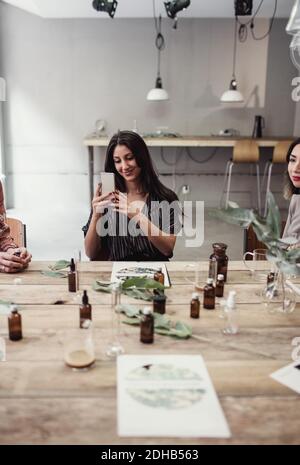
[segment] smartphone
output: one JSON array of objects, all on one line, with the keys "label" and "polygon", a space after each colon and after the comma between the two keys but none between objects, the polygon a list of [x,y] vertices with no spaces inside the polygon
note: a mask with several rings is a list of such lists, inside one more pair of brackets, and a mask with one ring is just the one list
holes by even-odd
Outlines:
[{"label": "smartphone", "polygon": [[114,173],[113,173],[104,172],[100,173],[101,177],[102,193],[102,195],[105,195],[111,192],[115,191],[115,177]]}]

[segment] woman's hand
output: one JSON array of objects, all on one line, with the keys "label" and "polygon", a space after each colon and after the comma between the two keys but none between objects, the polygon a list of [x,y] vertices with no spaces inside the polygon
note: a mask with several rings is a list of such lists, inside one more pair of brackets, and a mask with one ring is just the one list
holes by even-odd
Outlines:
[{"label": "woman's hand", "polygon": [[24,247],[18,248],[11,248],[4,252],[0,252],[0,272],[15,273],[24,270],[28,265],[32,257]]},{"label": "woman's hand", "polygon": [[143,208],[145,204],[145,202],[140,200],[136,200],[131,202],[132,203],[128,203],[128,199],[127,195],[117,190],[115,194],[114,211],[118,211],[118,212],[128,216],[129,219],[132,219],[134,216],[138,220]]},{"label": "woman's hand", "polygon": [[101,185],[98,184],[92,203],[93,216],[96,220],[102,216],[104,209],[108,207],[113,205],[113,202],[115,197],[115,193],[113,192],[112,192],[108,194],[102,195],[102,192]]}]

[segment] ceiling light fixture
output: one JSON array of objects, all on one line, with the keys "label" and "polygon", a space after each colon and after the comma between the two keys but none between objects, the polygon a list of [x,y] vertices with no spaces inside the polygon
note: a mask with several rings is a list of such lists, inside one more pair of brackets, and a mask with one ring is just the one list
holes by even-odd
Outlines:
[{"label": "ceiling light fixture", "polygon": [[161,32],[161,16],[159,16],[158,25],[157,20],[155,16],[154,16],[157,33],[155,44],[158,51],[158,61],[157,76],[156,80],[155,87],[148,92],[147,96],[147,100],[152,101],[161,101],[168,100],[169,96],[166,90],[163,89],[162,80],[160,74],[160,64],[161,60],[160,56],[161,52],[165,47],[165,41],[163,36]]},{"label": "ceiling light fixture", "polygon": [[178,28],[177,27],[177,13],[181,11],[181,10],[185,10],[190,4],[190,0],[171,0],[173,1],[164,2],[165,8],[168,16],[172,19],[174,19],[174,29]]},{"label": "ceiling light fixture", "polygon": [[93,7],[95,10],[108,13],[111,18],[113,18],[115,14],[117,8],[118,2],[115,0],[93,0]]},{"label": "ceiling light fixture", "polygon": [[232,78],[230,82],[229,90],[224,92],[222,96],[221,97],[221,102],[226,103],[234,103],[243,102],[244,98],[242,94],[237,89],[237,82],[235,74],[236,61],[237,43],[237,18],[235,18],[234,39],[234,44],[233,63],[233,67]]}]

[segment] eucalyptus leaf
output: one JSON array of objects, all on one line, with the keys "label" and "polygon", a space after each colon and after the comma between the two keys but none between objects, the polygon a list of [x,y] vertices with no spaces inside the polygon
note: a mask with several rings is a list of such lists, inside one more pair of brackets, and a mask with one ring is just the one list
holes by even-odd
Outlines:
[{"label": "eucalyptus leaf", "polygon": [[160,328],[161,329],[169,330],[171,327],[171,322],[165,315],[157,314],[159,313],[154,313],[154,328],[156,329]]},{"label": "eucalyptus leaf", "polygon": [[273,194],[269,191],[267,194],[267,201],[268,211],[267,218],[266,222],[273,234],[276,238],[279,238],[281,233],[281,218],[279,210],[274,198]]},{"label": "eucalyptus leaf", "polygon": [[137,308],[129,304],[122,304],[118,307],[118,311],[121,313],[124,313],[126,316],[130,318],[135,317],[138,315],[139,315],[140,310]]},{"label": "eucalyptus leaf", "polygon": [[140,325],[140,319],[138,318],[128,318],[124,320],[121,321],[124,323],[129,325],[138,326]]},{"label": "eucalyptus leaf", "polygon": [[122,289],[134,288],[145,289],[164,289],[163,285],[157,281],[151,278],[143,277],[133,277],[125,280],[122,284]]},{"label": "eucalyptus leaf", "polygon": [[57,278],[65,278],[67,277],[67,273],[63,272],[55,271],[48,270],[50,271],[42,271],[42,274],[48,277]]},{"label": "eucalyptus leaf", "polygon": [[54,271],[57,271],[68,268],[70,265],[70,261],[64,260],[58,260],[53,266],[49,266],[50,269]]},{"label": "eucalyptus leaf", "polygon": [[298,241],[298,239],[294,237],[284,237],[286,238],[282,238],[281,237],[280,242],[287,245],[293,245],[297,243]]},{"label": "eucalyptus leaf", "polygon": [[231,208],[239,208],[239,206],[236,202],[230,201],[228,201],[228,206]]}]

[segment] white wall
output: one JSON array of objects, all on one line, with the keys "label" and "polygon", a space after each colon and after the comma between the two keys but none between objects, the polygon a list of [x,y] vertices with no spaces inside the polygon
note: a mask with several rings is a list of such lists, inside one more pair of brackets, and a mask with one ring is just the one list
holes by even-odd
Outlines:
[{"label": "white wall", "polygon": [[[77,215],[74,228],[77,239],[81,238],[79,227],[85,219],[89,207],[88,164],[87,150],[82,143],[84,136],[93,130],[95,121],[100,118],[107,120],[109,134],[119,129],[131,129],[136,118],[140,132],[154,131],[159,126],[168,127],[170,131],[188,135],[218,133],[220,129],[234,127],[244,135],[251,135],[255,113],[269,116],[265,134],[281,136],[293,134],[295,109],[293,102],[287,101],[280,111],[274,104],[278,89],[289,89],[293,68],[284,44],[285,36],[281,33],[286,21],[277,20],[271,38],[258,42],[249,37],[246,43],[239,43],[236,73],[240,89],[246,97],[246,104],[233,108],[220,105],[219,97],[228,86],[231,76],[234,21],[229,19],[182,19],[176,31],[172,29],[169,21],[163,21],[163,31],[166,41],[166,48],[162,53],[162,78],[171,98],[169,102],[153,103],[145,101],[147,92],[154,85],[156,74],[156,51],[154,45],[155,36],[153,20],[142,19],[126,20],[45,20],[0,2],[0,73],[7,81],[7,101],[4,105],[6,166],[8,178],[8,206],[23,210],[33,209],[42,221],[53,215],[58,221],[67,221],[66,204],[70,214]],[[193,187],[193,196],[205,200],[208,205],[215,205],[219,198],[225,166],[231,151],[218,152],[210,162],[199,166],[188,160],[185,153],[177,169],[202,175],[185,178]],[[235,177],[234,189],[240,191],[237,199],[249,205],[252,177]],[[172,168],[161,162],[159,150],[151,150],[160,172],[171,172]],[[274,60],[284,67],[285,73],[277,72],[276,77],[268,73],[269,66],[274,67]],[[268,20],[257,19],[257,35],[266,32]],[[274,54],[268,59],[269,47],[279,50],[279,56]],[[193,151],[193,155],[208,155],[212,150]],[[167,150],[165,156],[174,161],[174,150]],[[185,179],[180,176],[176,181],[177,189]],[[169,176],[166,181],[171,187],[174,183]],[[270,155],[265,152],[264,159]]]}]

